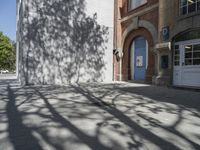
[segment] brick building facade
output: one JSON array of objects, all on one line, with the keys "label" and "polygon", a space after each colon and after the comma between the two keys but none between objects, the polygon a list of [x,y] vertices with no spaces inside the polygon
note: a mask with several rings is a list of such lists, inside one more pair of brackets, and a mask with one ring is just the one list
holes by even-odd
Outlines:
[{"label": "brick building facade", "polygon": [[114,54],[114,80],[140,80],[148,82],[153,82],[154,84],[161,85],[189,86],[200,87],[200,45],[199,47],[200,39],[199,31],[200,25],[200,0],[140,0],[115,0],[115,24],[114,45],[115,49]]},{"label": "brick building facade", "polygon": [[[157,42],[158,32],[157,34],[158,22],[158,11],[159,9],[158,4],[158,0],[144,1],[144,3],[137,7],[132,9],[129,5],[128,1],[124,0],[119,0],[118,3],[118,44],[113,45],[116,47],[118,55],[123,55],[122,59],[114,60],[114,65],[117,67],[114,69],[115,73],[115,79],[118,80],[121,78],[123,80],[134,80],[134,71],[137,71],[142,74],[144,80],[151,82],[153,76],[155,71],[155,66],[154,47]],[[143,46],[143,50],[146,51],[143,57],[137,56],[134,58],[138,57],[138,59],[143,59],[145,64],[139,64],[143,66],[137,66],[140,68],[145,67],[145,73],[139,70],[134,70],[132,66],[132,57],[134,57],[132,53],[133,45],[138,38],[143,38],[146,43],[144,48]],[[117,22],[116,19],[115,17],[115,22]],[[116,25],[115,28],[116,30]]]}]

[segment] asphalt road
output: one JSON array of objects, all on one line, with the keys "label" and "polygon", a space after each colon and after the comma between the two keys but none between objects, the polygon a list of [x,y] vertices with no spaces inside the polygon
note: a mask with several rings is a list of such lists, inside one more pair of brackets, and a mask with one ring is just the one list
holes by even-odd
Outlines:
[{"label": "asphalt road", "polygon": [[112,84],[80,84],[61,86],[36,86],[20,87],[14,88],[8,85],[6,85],[0,88],[0,150],[92,150],[184,150],[200,150],[200,93],[198,92],[159,87],[142,84],[126,83]]}]

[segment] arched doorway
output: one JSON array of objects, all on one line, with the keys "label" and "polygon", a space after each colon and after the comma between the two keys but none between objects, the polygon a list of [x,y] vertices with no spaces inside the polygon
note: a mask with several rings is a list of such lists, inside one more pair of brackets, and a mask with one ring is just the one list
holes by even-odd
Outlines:
[{"label": "arched doorway", "polygon": [[142,36],[138,36],[140,37],[135,38],[133,42],[132,41],[131,50],[130,60],[131,72],[131,80],[142,81],[144,81],[146,76],[146,72],[148,64],[148,45],[147,40]]}]

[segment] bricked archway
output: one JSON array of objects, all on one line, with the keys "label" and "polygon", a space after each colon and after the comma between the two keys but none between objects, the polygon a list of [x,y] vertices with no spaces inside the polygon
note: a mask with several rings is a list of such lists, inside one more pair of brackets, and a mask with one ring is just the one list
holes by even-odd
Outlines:
[{"label": "bricked archway", "polygon": [[123,80],[131,80],[131,75],[130,54],[130,50],[133,40],[139,36],[142,36],[147,40],[148,44],[148,68],[147,66],[145,81],[150,82],[152,81],[152,77],[154,74],[154,53],[153,55],[154,42],[153,38],[151,34],[147,29],[143,28],[139,28],[139,29],[131,31],[127,36],[124,43],[123,52],[124,56],[123,54],[122,66]]},{"label": "bricked archway", "polygon": [[[155,44],[157,43],[158,35],[157,31],[153,24],[151,22],[144,20],[140,20],[136,23],[138,23],[138,27],[140,28],[144,28],[148,30],[152,37],[154,44]],[[129,25],[124,32],[122,36],[122,47],[124,46],[125,42],[125,41],[127,37],[131,32],[136,30],[135,27],[134,22],[130,24]]]}]

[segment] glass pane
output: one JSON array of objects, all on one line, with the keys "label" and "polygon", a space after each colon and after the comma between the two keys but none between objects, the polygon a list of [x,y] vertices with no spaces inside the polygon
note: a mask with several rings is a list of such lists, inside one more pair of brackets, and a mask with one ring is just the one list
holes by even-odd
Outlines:
[{"label": "glass pane", "polygon": [[200,58],[200,52],[194,52],[193,54],[193,58]]},{"label": "glass pane", "polygon": [[200,30],[194,30],[183,34],[179,36],[175,39],[175,42],[183,41],[195,39],[200,39]]},{"label": "glass pane", "polygon": [[181,56],[176,56],[174,57],[175,61],[178,61],[180,57]]},{"label": "glass pane", "polygon": [[185,58],[192,58],[192,53],[185,53]]},{"label": "glass pane", "polygon": [[134,9],[146,3],[148,1],[146,0],[129,0],[129,7],[130,9]]},{"label": "glass pane", "polygon": [[174,64],[175,66],[179,66],[179,61],[175,61]]},{"label": "glass pane", "polygon": [[190,59],[186,59],[185,61],[185,65],[192,65],[192,60]]},{"label": "glass pane", "polygon": [[163,69],[167,69],[169,64],[169,56],[168,55],[165,55],[161,56],[161,68]]},{"label": "glass pane", "polygon": [[186,46],[185,47],[185,53],[192,52],[192,45],[188,45]]},{"label": "glass pane", "polygon": [[188,1],[188,5],[193,4],[197,1],[195,0],[186,0]]},{"label": "glass pane", "polygon": [[179,45],[175,45],[175,48],[176,50],[179,49]]},{"label": "glass pane", "polygon": [[137,1],[133,0],[131,0],[131,8],[133,9],[137,7]]},{"label": "glass pane", "polygon": [[147,2],[147,0],[141,0],[142,5],[143,4]]},{"label": "glass pane", "polygon": [[187,0],[181,0],[181,1],[180,5],[183,6],[187,4]]},{"label": "glass pane", "polygon": [[182,15],[187,14],[187,6],[185,6],[180,9],[180,14]]},{"label": "glass pane", "polygon": [[193,65],[200,65],[200,59],[194,59],[193,61]]},{"label": "glass pane", "polygon": [[193,46],[193,51],[200,51],[200,44],[196,45]]},{"label": "glass pane", "polygon": [[180,54],[179,45],[175,45],[174,56],[174,66],[179,66],[180,64],[179,59],[180,61]]},{"label": "glass pane", "polygon": [[175,53],[175,55],[179,55],[179,51],[175,51],[174,55]]},{"label": "glass pane", "polygon": [[174,53],[175,55],[179,55],[180,54],[180,50],[178,48],[180,47],[176,46],[175,45],[176,50],[175,48]]},{"label": "glass pane", "polygon": [[200,11],[200,1],[198,2],[197,3],[197,10]]},{"label": "glass pane", "polygon": [[195,12],[196,10],[196,3],[191,3],[193,4],[188,5],[188,13]]}]

